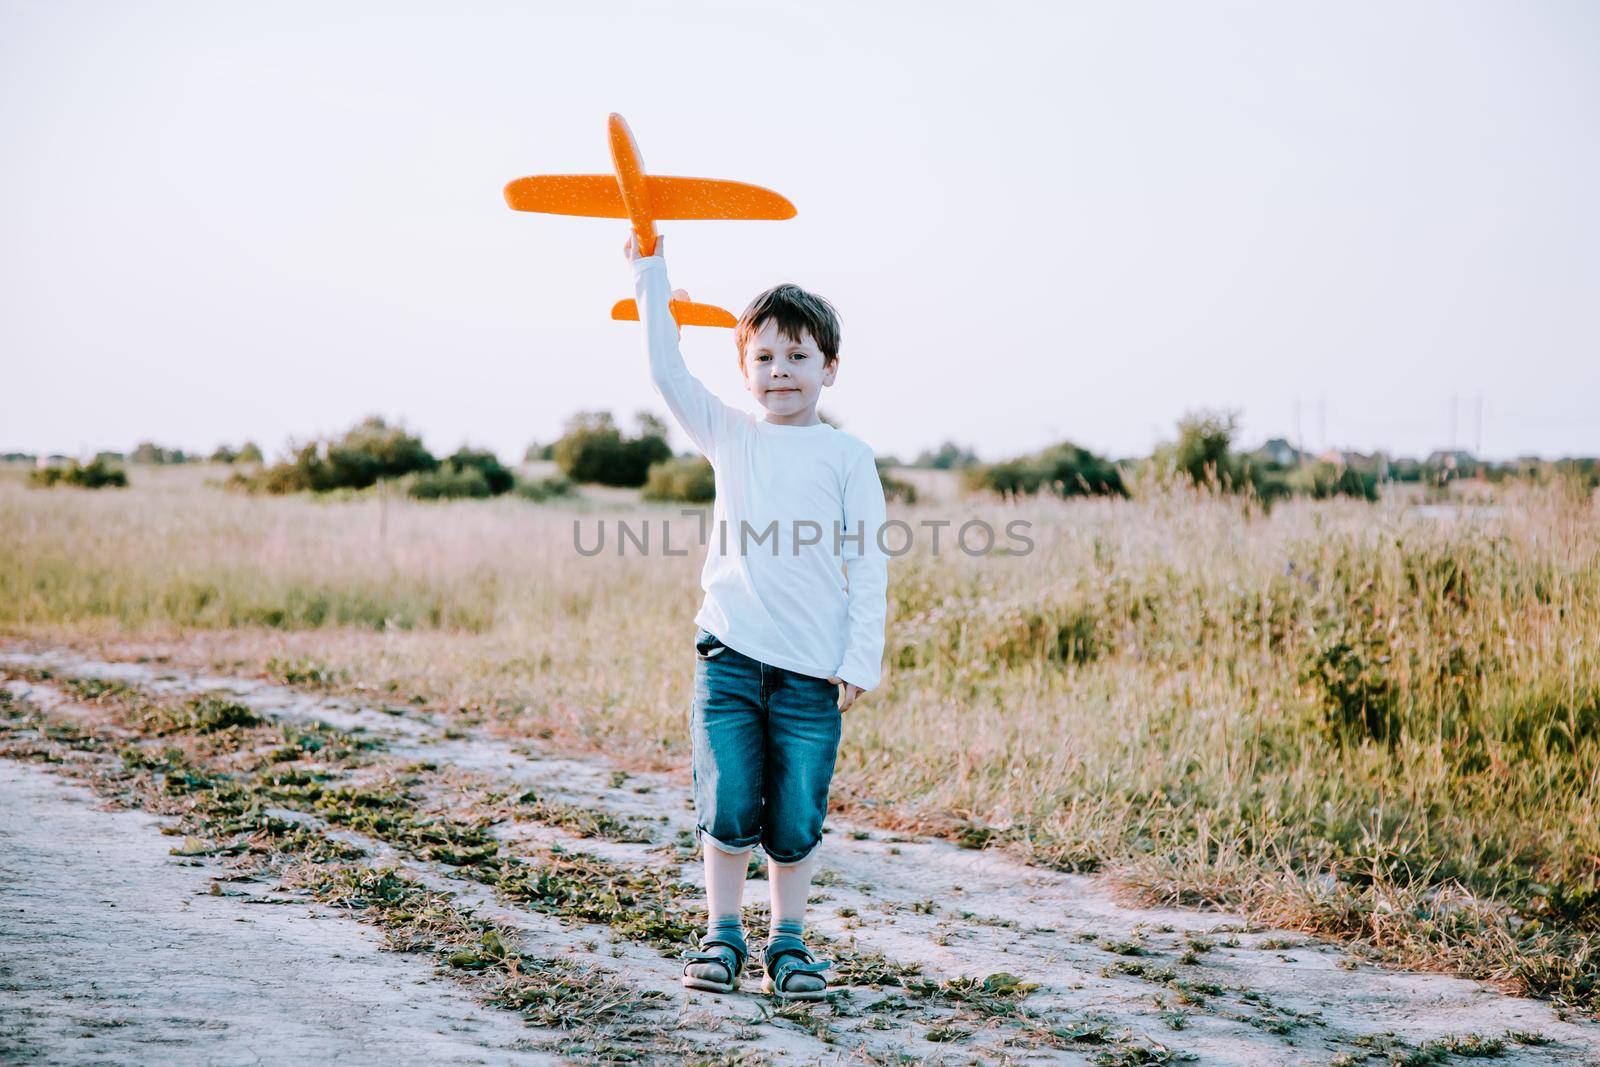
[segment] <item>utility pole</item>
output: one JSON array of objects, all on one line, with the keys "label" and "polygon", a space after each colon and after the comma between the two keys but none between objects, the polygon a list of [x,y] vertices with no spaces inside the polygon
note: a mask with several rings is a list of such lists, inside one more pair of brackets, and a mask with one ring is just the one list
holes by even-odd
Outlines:
[{"label": "utility pole", "polygon": [[1450,402],[1449,431],[1447,449],[1455,452],[1458,448],[1457,422],[1459,399],[1459,394],[1452,392]]},{"label": "utility pole", "polygon": [[1301,423],[1301,401],[1299,395],[1295,395],[1293,406],[1293,442],[1296,453],[1297,465],[1303,466],[1305,461],[1304,441]]},{"label": "utility pole", "polygon": [[1474,457],[1482,459],[1482,439],[1484,404],[1484,395],[1480,392],[1477,397],[1476,403],[1474,449]]}]

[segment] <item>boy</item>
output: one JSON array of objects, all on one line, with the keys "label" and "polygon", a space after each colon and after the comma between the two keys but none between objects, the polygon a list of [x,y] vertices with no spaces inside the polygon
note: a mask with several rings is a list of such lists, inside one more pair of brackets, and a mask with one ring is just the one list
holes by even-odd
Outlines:
[{"label": "boy", "polygon": [[886,506],[872,448],[817,419],[820,389],[833,385],[838,371],[839,321],[828,302],[787,284],[760,294],[742,314],[734,335],[745,384],[765,411],[760,419],[724,404],[687,370],[680,351],[662,238],[645,258],[631,236],[626,246],[654,385],[674,417],[714,467],[716,494],[699,612],[691,724],[695,801],[707,883],[709,929],[684,968],[684,986],[723,992],[735,990],[747,953],[740,912],[749,852],[759,842],[768,856],[771,924],[764,954],[763,990],[785,999],[821,999],[828,986],[820,973],[828,967],[803,945],[804,915],[845,711],[880,680],[886,611],[887,559],[877,542]]}]

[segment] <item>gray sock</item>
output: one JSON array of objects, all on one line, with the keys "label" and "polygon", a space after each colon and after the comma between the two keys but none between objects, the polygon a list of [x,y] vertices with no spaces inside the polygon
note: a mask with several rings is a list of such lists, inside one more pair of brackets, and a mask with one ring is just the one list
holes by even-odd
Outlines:
[{"label": "gray sock", "polygon": [[701,948],[722,953],[727,965],[716,962],[693,962],[686,965],[685,973],[690,976],[717,982],[730,981],[737,961],[731,957],[730,950],[721,945],[706,949],[709,942],[715,940],[736,944],[741,957],[748,954],[739,913],[712,917],[707,931],[701,940]]},{"label": "gray sock", "polygon": [[745,948],[745,943],[741,915],[736,912],[711,918],[707,933],[702,943],[715,939],[737,943],[741,948]]},{"label": "gray sock", "polygon": [[[781,939],[788,944],[802,944],[804,924],[802,919],[783,919],[772,922],[769,927],[768,944],[769,953],[774,943]],[[820,976],[813,974],[796,974],[789,977],[786,988],[792,992],[813,991],[825,988],[827,983]]]}]

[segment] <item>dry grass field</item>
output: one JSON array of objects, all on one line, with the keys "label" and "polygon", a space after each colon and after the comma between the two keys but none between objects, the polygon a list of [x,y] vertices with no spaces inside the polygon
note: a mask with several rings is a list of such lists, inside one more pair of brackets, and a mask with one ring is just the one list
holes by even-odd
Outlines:
[{"label": "dry grass field", "polygon": [[[1293,501],[1271,509],[1183,489],[1142,489],[1132,501],[1002,501],[960,497],[948,483],[891,518],[1031,523],[1032,552],[971,556],[919,533],[912,551],[892,561],[884,683],[848,714],[832,810],[862,824],[1002,853],[1044,871],[1096,874],[1142,905],[1215,906],[1355,946],[1368,960],[1479,979],[1588,1015],[1600,1006],[1600,517],[1595,501],[1557,487],[1499,489],[1478,508]],[[0,632],[14,648],[68,648],[269,680],[312,693],[388,700],[576,758],[602,756],[623,773],[686,774],[688,701],[700,555],[616,554],[614,523],[673,524],[673,545],[692,544],[696,520],[621,492],[541,505],[514,499],[426,504],[367,493],[335,499],[248,497],[207,485],[221,474],[200,468],[136,469],[127,491],[29,490],[15,470],[0,475]],[[589,558],[574,549],[575,524],[589,545],[604,521],[609,550]]]}]

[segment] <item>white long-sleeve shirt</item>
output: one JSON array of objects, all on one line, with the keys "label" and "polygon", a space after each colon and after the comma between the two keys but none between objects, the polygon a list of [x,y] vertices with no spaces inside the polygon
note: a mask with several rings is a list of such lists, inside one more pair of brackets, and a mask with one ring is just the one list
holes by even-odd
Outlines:
[{"label": "white long-sleeve shirt", "polygon": [[635,290],[654,386],[687,436],[714,466],[716,492],[701,583],[706,595],[693,621],[736,651],[763,662],[814,677],[836,676],[867,691],[880,682],[887,606],[887,557],[877,541],[887,508],[872,448],[856,437],[823,423],[801,427],[768,422],[724,403],[689,372],[681,353],[664,256],[656,255],[633,260]]}]

